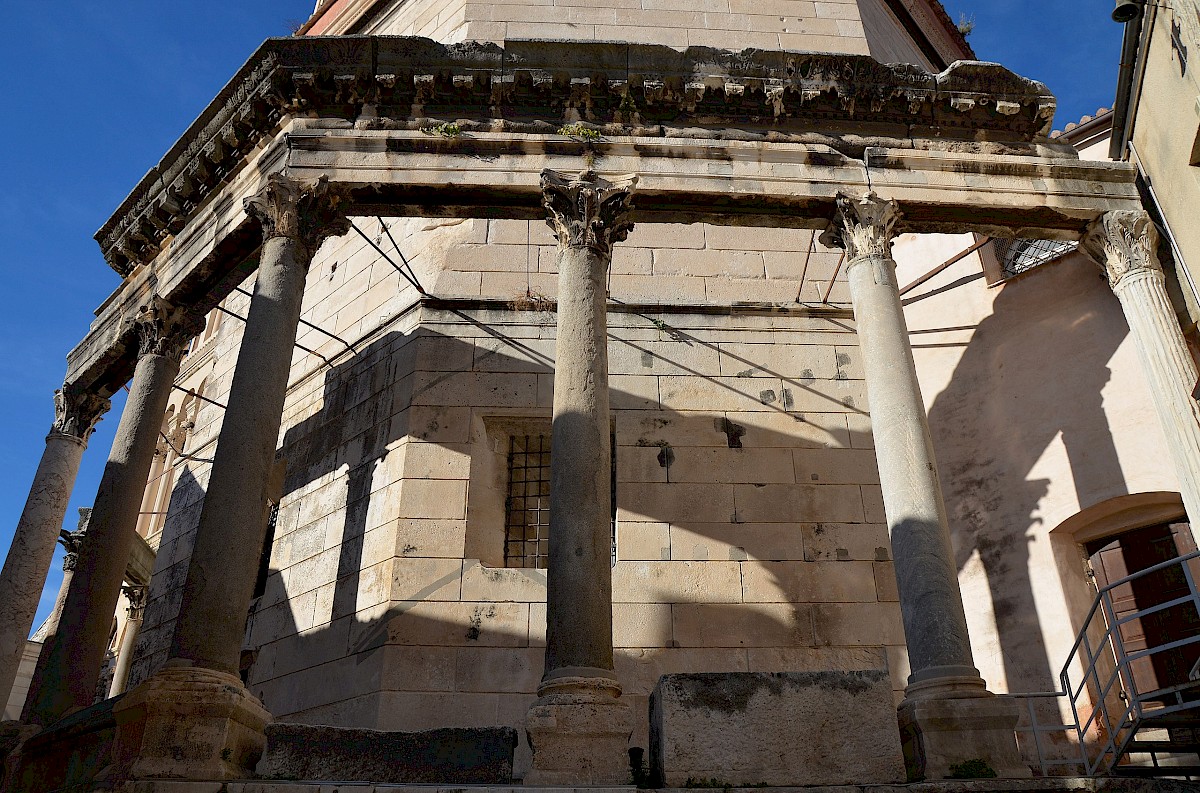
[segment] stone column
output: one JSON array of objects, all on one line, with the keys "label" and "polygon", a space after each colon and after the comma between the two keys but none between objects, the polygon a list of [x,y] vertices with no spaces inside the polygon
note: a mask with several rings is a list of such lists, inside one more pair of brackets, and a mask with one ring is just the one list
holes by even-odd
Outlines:
[{"label": "stone column", "polygon": [[63,529],[60,533],[59,544],[63,545],[65,552],[62,565],[63,576],[53,609],[45,623],[39,631],[42,635],[43,644],[49,644],[51,639],[56,633],[71,585],[78,559],[79,552],[86,537],[86,526],[91,510],[82,510],[79,525],[76,531],[70,532]]},{"label": "stone column", "polygon": [[[265,487],[274,460],[308,267],[313,255],[325,238],[349,232],[349,222],[337,212],[337,197],[326,195],[326,181],[302,182],[276,173],[260,193],[244,202],[247,213],[261,223],[264,237],[257,278],[183,590],[182,602],[166,667],[129,693],[114,711],[118,725],[116,767],[137,778],[178,777],[193,779],[245,778],[252,770],[266,742],[262,731],[271,716],[245,688],[238,675],[246,621],[264,539]],[[186,747],[186,761],[176,757]]]},{"label": "stone column", "polygon": [[627,744],[631,729],[630,713],[613,670],[611,583],[611,461],[606,324],[606,277],[614,244],[625,239],[632,228],[628,213],[636,177],[627,176],[610,183],[590,172],[571,178],[546,170],[542,176],[544,202],[559,245],[557,320],[551,463],[551,507],[547,589],[547,644],[544,675],[526,724],[533,755],[533,767],[525,781],[534,784],[625,784],[630,778]]},{"label": "stone column", "polygon": [[82,457],[89,438],[101,416],[109,407],[109,400],[65,386],[55,393],[55,419],[46,440],[44,450],[0,576],[0,645],[0,694],[6,702],[11,691],[33,622]]},{"label": "stone column", "polygon": [[1082,249],[1102,266],[1123,309],[1165,437],[1193,533],[1200,540],[1200,404],[1191,396],[1198,379],[1196,366],[1187,346],[1166,290],[1164,273],[1157,258],[1158,234],[1148,214],[1143,211],[1113,211],[1103,215],[1092,224],[1082,241]]},{"label": "stone column", "polygon": [[948,777],[951,765],[980,757],[1001,776],[1030,776],[1030,770],[1020,764],[1015,741],[1016,706],[989,693],[974,664],[946,514],[927,419],[899,293],[891,245],[900,214],[896,204],[870,193],[858,198],[838,196],[836,222],[824,239],[846,250],[846,266],[864,364],[880,481],[890,536],[911,672],[899,715],[910,774],[931,779]]},{"label": "stone column", "polygon": [[170,393],[186,343],[203,327],[186,312],[157,297],[145,304],[133,321],[132,335],[138,340],[137,359],[126,402],[92,510],[86,542],[80,550],[72,582],[61,613],[58,629],[43,651],[44,663],[38,662],[42,675],[35,675],[22,719],[43,726],[94,702],[99,673],[109,644],[112,622],[135,536],[140,507]]},{"label": "stone column", "polygon": [[125,627],[118,650],[114,675],[108,694],[110,698],[125,692],[137,639],[140,630],[149,587],[138,585],[130,585],[122,589],[128,603]]}]

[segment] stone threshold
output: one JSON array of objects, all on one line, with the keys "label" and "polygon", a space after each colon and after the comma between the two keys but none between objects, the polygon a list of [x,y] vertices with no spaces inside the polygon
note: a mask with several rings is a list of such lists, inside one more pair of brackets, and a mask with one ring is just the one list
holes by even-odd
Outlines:
[{"label": "stone threshold", "polygon": [[[895,785],[853,785],[798,787],[663,788],[654,793],[695,793],[699,790],[720,790],[724,793],[760,793],[765,790],[775,793],[1200,793],[1200,783],[1175,780],[1102,777],[1056,777],[1031,779],[948,780]],[[378,785],[360,782],[258,780],[215,782],[161,780],[130,782],[121,784],[103,783],[75,789],[80,793],[86,791],[122,793],[635,793],[635,786],[576,786],[393,784]]]}]

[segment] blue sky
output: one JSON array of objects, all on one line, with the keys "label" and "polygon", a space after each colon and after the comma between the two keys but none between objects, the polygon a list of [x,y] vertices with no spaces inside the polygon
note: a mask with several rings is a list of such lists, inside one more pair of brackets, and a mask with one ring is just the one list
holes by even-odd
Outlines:
[{"label": "blue sky", "polygon": [[[66,352],[85,335],[94,310],[118,284],[118,278],[102,260],[92,235],[141,177],[168,148],[265,37],[285,34],[312,9],[313,0],[254,0],[248,3],[142,0],[103,3],[63,0],[59,2],[15,3],[6,9],[6,40],[0,51],[0,74],[4,75],[7,122],[0,124],[0,163],[7,183],[0,193],[0,237],[5,243],[0,293],[0,413],[5,422],[0,438],[0,549],[7,549],[53,417],[52,392],[63,380]],[[1122,29],[1110,20],[1111,0],[1074,0],[1068,3],[1046,3],[1042,0],[946,0],[951,15],[973,17],[976,25],[970,39],[981,59],[1001,62],[1019,73],[1046,82],[1061,100],[1058,127],[1112,101]],[[120,394],[91,442],[69,508],[66,524],[73,529],[78,508],[91,504],[121,409]],[[61,578],[60,554],[55,556],[37,620],[47,615]]]}]

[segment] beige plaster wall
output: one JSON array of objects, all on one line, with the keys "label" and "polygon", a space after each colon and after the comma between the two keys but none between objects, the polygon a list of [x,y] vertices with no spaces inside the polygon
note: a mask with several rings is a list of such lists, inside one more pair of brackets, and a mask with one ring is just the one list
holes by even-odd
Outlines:
[{"label": "beige plaster wall", "polygon": [[[988,288],[979,256],[974,254],[906,296],[906,315],[932,431],[948,509],[976,663],[993,692],[1055,691],[1059,674],[1094,593],[1084,574],[1084,551],[1070,534],[1052,530],[1079,511],[1127,494],[1177,490],[1161,429],[1118,302],[1095,265],[1077,253],[999,285]],[[972,244],[973,236],[904,236],[895,245],[902,285]]]},{"label": "beige plaster wall", "polygon": [[[1165,5],[1146,9],[1152,19],[1151,34],[1143,51],[1145,70],[1137,99],[1132,138],[1137,153],[1129,159],[1138,164],[1152,185],[1165,220],[1175,238],[1185,264],[1185,272],[1177,273],[1186,293],[1186,310],[1191,312],[1184,325],[1192,325],[1200,319],[1197,296],[1200,283],[1200,225],[1195,222],[1195,208],[1200,202],[1200,85],[1194,53],[1200,52],[1200,4],[1194,0],[1173,0]],[[1184,74],[1178,54],[1171,46],[1172,24],[1179,25],[1181,42],[1193,56]],[[1181,300],[1176,310],[1184,310]]]}]

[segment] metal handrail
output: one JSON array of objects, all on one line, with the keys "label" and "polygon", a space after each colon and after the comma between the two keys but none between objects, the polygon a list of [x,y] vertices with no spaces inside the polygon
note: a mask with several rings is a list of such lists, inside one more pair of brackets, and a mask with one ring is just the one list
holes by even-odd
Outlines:
[{"label": "metal handrail", "polygon": [[[1159,653],[1200,642],[1198,635],[1131,652],[1126,651],[1120,633],[1121,626],[1147,616],[1190,603],[1200,612],[1200,594],[1188,563],[1200,558],[1200,550],[1155,565],[1122,578],[1099,589],[1059,675],[1060,691],[1007,694],[1012,699],[1025,700],[1030,726],[1016,731],[1032,735],[1043,777],[1054,767],[1073,767],[1079,762],[1087,776],[1110,772],[1126,754],[1143,720],[1149,716],[1162,716],[1200,708],[1200,701],[1184,700],[1183,691],[1200,689],[1200,660],[1190,669],[1188,681],[1145,692],[1139,692],[1131,664]],[[1181,567],[1189,593],[1118,618],[1113,605],[1111,593],[1115,588],[1174,566]],[[1037,718],[1034,700],[1064,697],[1069,701],[1073,723],[1042,725]],[[1048,757],[1041,736],[1056,732],[1075,733],[1080,759]],[[1104,620],[1104,629],[1095,647],[1089,634],[1098,615]],[[1086,691],[1091,702],[1091,713],[1081,721],[1080,707]],[[1077,663],[1083,667],[1077,686],[1073,684],[1071,670]],[[1119,709],[1110,709],[1110,698],[1115,688],[1122,705]],[[1094,729],[1102,734],[1101,740],[1092,742],[1090,751],[1088,736]],[[1111,659],[1112,671],[1101,670],[1100,663]],[[1175,701],[1172,705],[1166,702],[1171,696]],[[1159,703],[1156,707],[1146,708],[1150,703]]]},{"label": "metal handrail", "polygon": [[[1182,691],[1200,686],[1192,681],[1147,692],[1140,692],[1132,671],[1132,663],[1157,654],[1200,642],[1200,635],[1172,641],[1152,647],[1130,652],[1125,649],[1120,632],[1121,626],[1156,613],[1190,603],[1200,612],[1200,595],[1188,563],[1200,557],[1198,551],[1138,571],[1099,589],[1059,675],[1062,692],[1070,701],[1085,770],[1088,775],[1111,771],[1125,755],[1142,721],[1148,715],[1162,715],[1200,708],[1200,701],[1192,702],[1183,700]],[[1111,592],[1118,587],[1172,567],[1180,567],[1188,588],[1187,594],[1118,618],[1112,600]],[[1098,614],[1104,620],[1105,626],[1098,646],[1094,648],[1088,635]],[[1080,699],[1089,688],[1093,712],[1080,722]],[[1099,750],[1094,756],[1089,750],[1087,737],[1093,728],[1103,731],[1103,739],[1093,746]],[[1123,705],[1118,714],[1110,710],[1110,696],[1117,685]],[[1146,705],[1168,695],[1173,695],[1178,702],[1147,709]],[[1102,671],[1099,667],[1100,660],[1109,658],[1104,649],[1112,651],[1112,672]],[[1082,663],[1083,671],[1077,686],[1072,684],[1071,668]]]}]

